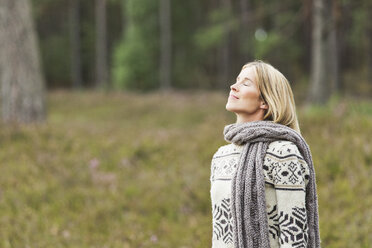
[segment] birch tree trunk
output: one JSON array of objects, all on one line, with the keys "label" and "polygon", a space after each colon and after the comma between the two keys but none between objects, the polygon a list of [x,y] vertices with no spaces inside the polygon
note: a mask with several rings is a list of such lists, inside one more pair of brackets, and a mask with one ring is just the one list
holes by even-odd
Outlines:
[{"label": "birch tree trunk", "polygon": [[31,13],[31,8],[29,0],[0,0],[0,73],[2,106],[2,115],[3,121],[11,123],[20,123],[43,122],[45,118],[44,79],[42,74],[39,53],[38,42]]}]

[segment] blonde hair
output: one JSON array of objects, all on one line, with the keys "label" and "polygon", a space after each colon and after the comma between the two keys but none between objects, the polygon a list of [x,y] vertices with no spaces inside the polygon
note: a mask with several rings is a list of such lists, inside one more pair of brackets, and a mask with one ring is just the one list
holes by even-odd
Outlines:
[{"label": "blonde hair", "polygon": [[241,68],[243,69],[250,66],[254,66],[255,70],[256,78],[256,82],[261,93],[261,99],[267,103],[268,108],[265,112],[263,119],[273,121],[273,122],[285,125],[293,129],[301,134],[298,121],[293,93],[289,83],[285,76],[270,64],[260,60],[256,60],[246,64]]}]

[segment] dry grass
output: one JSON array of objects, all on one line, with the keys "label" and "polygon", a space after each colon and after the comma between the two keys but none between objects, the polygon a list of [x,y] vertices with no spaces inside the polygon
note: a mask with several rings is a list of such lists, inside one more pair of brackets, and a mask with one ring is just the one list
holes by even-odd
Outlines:
[{"label": "dry grass", "polygon": [[[215,92],[173,92],[169,94],[144,94],[85,92],[59,92],[48,93],[48,122],[40,126],[18,127],[1,126],[0,137],[1,150],[0,155],[1,170],[0,179],[0,247],[77,247],[81,248],[90,247],[210,247],[212,233],[210,196],[209,191],[210,159],[220,145],[226,144],[222,135],[224,125],[235,121],[235,116],[225,110],[226,94]],[[372,242],[371,233],[372,223],[372,142],[372,101],[340,100],[335,99],[326,108],[312,107],[307,108],[297,107],[302,133],[310,145],[317,175],[321,228],[323,247],[368,247]]]}]

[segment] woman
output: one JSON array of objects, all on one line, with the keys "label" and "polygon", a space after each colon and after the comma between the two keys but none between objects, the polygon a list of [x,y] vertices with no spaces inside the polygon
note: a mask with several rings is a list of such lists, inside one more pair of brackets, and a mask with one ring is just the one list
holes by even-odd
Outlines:
[{"label": "woman", "polygon": [[231,247],[237,248],[246,247],[258,248],[263,247],[320,247],[320,242],[315,173],[309,147],[301,135],[297,118],[293,94],[287,79],[276,69],[268,63],[258,60],[244,65],[235,83],[231,87],[226,109],[236,114],[237,118],[236,123],[224,126],[224,139],[230,143],[219,148],[213,156],[211,164],[211,195],[213,222],[212,248]]}]

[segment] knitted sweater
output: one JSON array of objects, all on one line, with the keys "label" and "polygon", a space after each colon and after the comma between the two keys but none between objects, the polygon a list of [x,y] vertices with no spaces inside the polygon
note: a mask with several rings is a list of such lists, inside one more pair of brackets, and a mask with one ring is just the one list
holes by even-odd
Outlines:
[{"label": "knitted sweater", "polygon": [[[308,229],[306,216],[305,197],[310,172],[307,164],[300,153],[296,145],[292,141],[278,140],[270,143],[268,147],[266,155],[264,159],[263,168],[265,183],[266,207],[268,217],[270,248],[307,247]],[[240,146],[232,143],[227,145],[221,146],[213,156],[211,164],[211,173],[210,177],[211,185],[210,192],[212,207],[212,214],[213,218],[212,227],[212,248],[233,248],[233,221],[230,209],[231,185],[231,181],[237,166],[240,154],[244,146]]]}]

